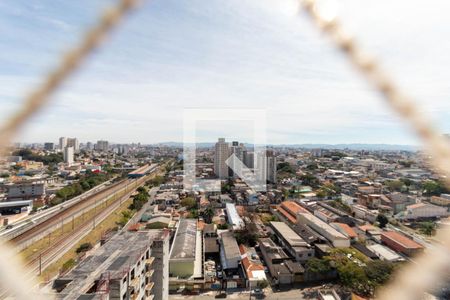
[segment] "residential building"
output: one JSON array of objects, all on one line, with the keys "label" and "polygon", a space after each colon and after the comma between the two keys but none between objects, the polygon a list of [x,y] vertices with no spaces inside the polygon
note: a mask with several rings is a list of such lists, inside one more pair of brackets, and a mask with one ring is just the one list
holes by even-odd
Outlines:
[{"label": "residential building", "polygon": [[248,248],[243,245],[239,245],[242,260],[241,265],[244,271],[244,275],[246,278],[246,287],[253,288],[258,287],[258,284],[267,280],[263,264],[262,263],[254,248]]},{"label": "residential building", "polygon": [[231,203],[226,203],[226,210],[228,219],[228,223],[232,226],[233,230],[240,230],[245,228],[245,224],[244,222],[239,215],[236,209],[236,208],[235,204]]},{"label": "residential building", "polygon": [[64,162],[70,166],[71,165],[74,163],[74,148],[69,146],[65,146],[63,154]]},{"label": "residential building", "polygon": [[220,256],[223,269],[224,270],[231,273],[238,269],[241,258],[239,247],[232,231],[227,231],[219,234],[220,240],[220,248],[221,246]]},{"label": "residential building", "polygon": [[95,146],[95,150],[102,152],[107,152],[109,148],[109,145],[108,141],[104,140],[98,140]]},{"label": "residential building", "polygon": [[267,162],[266,173],[266,180],[271,183],[276,183],[277,181],[277,158],[275,155],[273,150],[270,150],[266,151],[266,158]]},{"label": "residential building", "polygon": [[79,144],[79,142],[77,138],[67,138],[67,143],[66,147],[72,147],[74,151],[74,153],[78,153],[80,149]]},{"label": "residential building", "polygon": [[46,193],[46,185],[44,181],[36,181],[32,182],[25,182],[11,183],[6,185],[7,191],[7,201],[27,200],[31,200],[39,198],[44,197]]},{"label": "residential building", "polygon": [[216,176],[221,179],[227,179],[229,176],[228,164],[227,166],[226,161],[229,158],[230,154],[229,144],[227,142],[226,143],[224,138],[219,138],[217,143],[215,144],[214,165],[214,171]]},{"label": "residential building", "polygon": [[406,210],[404,214],[403,218],[409,220],[421,219],[432,218],[439,218],[448,216],[448,208],[444,207],[422,202],[423,203],[419,203],[407,206]]},{"label": "residential building", "polygon": [[59,148],[62,152],[64,150],[67,145],[67,138],[65,137],[60,137],[59,140]]},{"label": "residential building", "polygon": [[144,232],[124,232],[115,235],[107,242],[67,274],[55,280],[53,286],[58,294],[54,295],[56,299],[112,299],[116,300],[129,299],[168,299],[168,290],[165,281],[167,277],[168,233],[164,231],[156,230]]}]

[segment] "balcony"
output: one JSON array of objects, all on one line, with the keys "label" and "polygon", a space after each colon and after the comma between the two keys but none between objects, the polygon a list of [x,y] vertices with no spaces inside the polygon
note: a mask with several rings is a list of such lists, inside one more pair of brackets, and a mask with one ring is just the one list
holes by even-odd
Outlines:
[{"label": "balcony", "polygon": [[151,258],[147,259],[144,261],[146,266],[151,266],[153,263],[155,259],[154,257],[149,257]]},{"label": "balcony", "polygon": [[152,269],[150,270],[145,273],[145,275],[147,278],[151,278],[154,273],[154,270]]}]

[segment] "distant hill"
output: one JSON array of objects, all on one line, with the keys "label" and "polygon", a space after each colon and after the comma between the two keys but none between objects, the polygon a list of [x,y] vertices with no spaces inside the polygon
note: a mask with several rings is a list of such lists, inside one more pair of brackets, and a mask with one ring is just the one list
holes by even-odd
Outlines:
[{"label": "distant hill", "polygon": [[[416,151],[420,149],[420,147],[412,145],[381,144],[367,144],[352,143],[348,144],[270,144],[266,146],[273,147],[298,148],[309,149],[331,149],[346,150],[344,149],[353,150],[377,150],[398,151],[402,150],[407,151]],[[183,143],[177,142],[163,142],[156,145],[162,145],[172,147],[183,147]],[[207,148],[214,147],[214,143],[198,143],[197,146],[199,148]],[[252,146],[252,144],[245,143],[246,146]]]}]

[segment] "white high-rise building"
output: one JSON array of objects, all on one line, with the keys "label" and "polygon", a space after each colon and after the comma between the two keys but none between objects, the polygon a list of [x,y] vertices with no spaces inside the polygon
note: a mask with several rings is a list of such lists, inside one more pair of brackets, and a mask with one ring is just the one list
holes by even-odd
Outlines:
[{"label": "white high-rise building", "polygon": [[59,148],[61,151],[65,151],[64,150],[67,145],[67,138],[65,137],[60,137],[59,140]]},{"label": "white high-rise building", "polygon": [[228,158],[230,156],[230,152],[229,145],[225,140],[224,138],[219,138],[217,143],[215,145],[214,167],[214,171],[217,177],[221,179],[226,179],[229,177],[229,173],[227,164],[225,162]]},{"label": "white high-rise building", "polygon": [[64,162],[69,165],[73,164],[74,162],[74,148],[72,147],[65,147],[64,150],[63,154]]},{"label": "white high-rise building", "polygon": [[101,151],[104,152],[108,151],[109,145],[108,141],[102,140],[98,140],[95,148],[97,151]]},{"label": "white high-rise building", "polygon": [[67,147],[72,147],[74,151],[74,153],[78,153],[80,149],[79,144],[79,142],[77,138],[67,138]]}]

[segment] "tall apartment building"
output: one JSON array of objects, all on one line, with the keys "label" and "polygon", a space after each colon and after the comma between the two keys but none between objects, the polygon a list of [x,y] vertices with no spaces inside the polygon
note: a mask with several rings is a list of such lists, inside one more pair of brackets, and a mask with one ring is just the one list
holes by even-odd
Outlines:
[{"label": "tall apartment building", "polygon": [[109,145],[108,141],[104,140],[98,140],[95,148],[98,151],[104,152],[108,151],[109,147]]},{"label": "tall apartment building", "polygon": [[254,152],[246,150],[244,150],[243,153],[243,159],[244,165],[251,169],[255,168],[254,167]]},{"label": "tall apartment building", "polygon": [[143,232],[122,232],[117,234],[101,247],[91,256],[87,258],[66,275],[54,281],[53,287],[57,292],[55,299],[112,299],[116,300],[131,299],[155,299],[168,300],[168,253],[169,233],[163,230],[150,230]]},{"label": "tall apartment building", "polygon": [[79,142],[77,138],[67,138],[67,147],[73,147],[74,153],[78,153],[80,149],[79,144]]},{"label": "tall apartment building", "polygon": [[[243,164],[244,160],[244,156],[245,146],[237,141],[233,141],[231,146],[229,149],[229,155],[230,155],[234,154]],[[238,166],[236,166],[232,163],[231,162],[231,167],[229,170],[229,176],[234,177],[234,178],[238,177],[237,173],[232,170],[238,170]]]},{"label": "tall apartment building", "polygon": [[272,150],[268,150],[266,156],[266,161],[267,165],[266,170],[266,180],[272,183],[276,183],[277,181],[277,159],[273,151]]},{"label": "tall apartment building", "polygon": [[229,158],[230,154],[229,144],[227,142],[226,143],[224,138],[219,138],[217,143],[215,145],[214,167],[214,171],[217,177],[221,179],[227,179],[229,176],[229,172],[228,167],[225,161]]},{"label": "tall apartment building", "polygon": [[63,151],[63,155],[64,161],[66,164],[70,165],[74,163],[74,148],[72,147],[66,146]]},{"label": "tall apartment building", "polygon": [[67,138],[65,137],[60,137],[59,140],[59,148],[62,152],[64,149],[67,145]]}]

